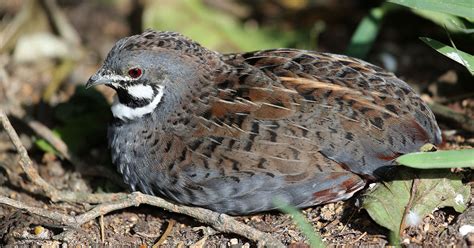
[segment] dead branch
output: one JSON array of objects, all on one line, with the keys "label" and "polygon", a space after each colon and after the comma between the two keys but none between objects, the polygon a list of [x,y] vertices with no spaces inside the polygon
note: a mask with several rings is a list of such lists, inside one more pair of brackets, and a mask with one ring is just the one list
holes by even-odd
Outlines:
[{"label": "dead branch", "polygon": [[76,216],[70,216],[50,211],[45,209],[28,206],[22,202],[16,201],[4,196],[0,196],[0,204],[2,204],[25,210],[33,214],[47,218],[68,226],[77,227],[98,217],[114,211],[123,209],[134,206],[145,204],[166,209],[172,212],[188,215],[203,223],[210,225],[218,231],[225,233],[234,233],[259,243],[260,246],[280,247],[284,247],[280,242],[268,234],[257,230],[236,220],[232,217],[206,209],[195,207],[182,206],[171,203],[161,198],[143,194],[139,192],[128,194],[126,198],[112,202],[103,203],[80,215]]},{"label": "dead branch", "polygon": [[19,201],[14,200],[4,196],[0,196],[0,204],[7,205],[15,208],[25,210],[33,214],[53,220],[62,224],[73,225],[71,224],[75,223],[74,217],[67,215],[55,212],[50,211],[46,209],[35,207],[29,206]]},{"label": "dead branch", "polygon": [[103,214],[108,213],[113,211],[143,204],[145,204],[163,208],[172,212],[188,215],[198,220],[203,223],[211,225],[215,229],[221,232],[228,233],[234,233],[242,236],[259,243],[262,244],[273,247],[284,247],[281,243],[268,234],[257,230],[249,226],[237,221],[232,217],[202,208],[177,205],[169,202],[161,198],[136,192],[135,192],[128,195],[126,199],[99,205],[93,209],[75,218],[82,224]]},{"label": "dead branch", "polygon": [[471,132],[474,132],[474,119],[473,119],[467,115],[460,113],[454,111],[448,107],[445,106],[437,103],[431,103],[429,105],[434,114],[442,118],[447,119],[453,122],[458,126],[459,126],[464,129]]},{"label": "dead branch", "polygon": [[49,197],[53,201],[57,200],[58,190],[56,189],[43,179],[39,176],[38,171],[34,168],[33,163],[29,156],[28,156],[26,148],[22,144],[20,139],[3,110],[0,110],[0,119],[3,126],[8,135],[18,152],[20,156],[20,162],[19,160],[20,165],[27,176],[33,183],[43,189],[43,193]]},{"label": "dead branch", "polygon": [[188,215],[203,223],[211,225],[215,229],[221,232],[238,234],[256,242],[261,246],[280,247],[284,247],[282,243],[266,233],[262,232],[242,223],[227,215],[214,212],[210,210],[197,207],[180,206],[169,202],[161,198],[136,192],[130,194],[118,193],[92,194],[88,193],[65,191],[59,191],[40,177],[32,161],[5,113],[0,109],[0,120],[9,137],[19,153],[20,157],[20,165],[31,181],[42,189],[41,193],[49,198],[53,201],[77,202],[100,203],[96,207],[78,216],[71,216],[62,214],[39,208],[28,206],[23,203],[11,199],[7,197],[0,196],[0,204],[8,205],[19,209],[23,209],[33,214],[39,215],[59,222],[70,226],[77,227],[102,215],[118,210],[134,206],[145,204],[162,208],[172,212]]}]

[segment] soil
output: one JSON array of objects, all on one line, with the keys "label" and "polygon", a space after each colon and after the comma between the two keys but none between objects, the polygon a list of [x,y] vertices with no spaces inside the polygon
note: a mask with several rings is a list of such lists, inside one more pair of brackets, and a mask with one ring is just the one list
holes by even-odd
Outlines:
[{"label": "soil", "polygon": [[[256,247],[255,243],[237,235],[219,233],[187,216],[172,213],[155,207],[145,206],[129,208],[113,212],[74,229],[5,205],[0,205],[0,247],[33,246],[56,247],[65,243],[73,246],[136,247],[150,247],[160,239],[170,224],[173,228],[159,247]],[[57,106],[70,100],[78,85],[82,85],[97,68],[110,48],[117,39],[130,34],[127,5],[110,8],[88,1],[77,3],[73,1],[59,1],[66,16],[80,35],[86,56],[77,63],[73,71],[48,102],[42,101],[42,94],[52,79],[58,61],[50,60],[39,63],[14,63],[12,53],[0,54],[0,66],[3,80],[0,85],[0,98],[3,108],[13,113],[24,112],[53,129],[59,121],[53,116]],[[432,23],[408,13],[403,13],[396,17],[415,27],[402,30],[394,18],[388,18],[367,60],[383,67],[393,60],[396,65],[396,74],[409,83],[428,100],[444,104],[453,110],[474,118],[474,85],[468,72],[461,66],[436,53],[417,39],[418,35],[443,39],[445,33]],[[306,209],[301,212],[330,246],[349,246],[377,247],[389,245],[388,231],[376,224],[360,206],[363,191],[349,200]],[[84,175],[66,160],[56,155],[44,152],[35,145],[38,136],[20,120],[10,116],[14,125],[42,177],[59,189],[86,192],[115,192],[126,191],[120,183],[100,176]],[[459,234],[459,225],[473,223],[474,207],[472,196],[470,206],[462,215],[449,208],[439,209],[423,219],[420,225],[408,228],[403,235],[403,245],[410,247],[474,247],[474,233],[463,236]],[[19,157],[5,132],[0,132],[0,195],[34,206],[70,215],[77,215],[91,208],[90,204],[53,203],[43,196],[29,193],[34,186],[29,183],[18,165]],[[271,212],[249,216],[237,217],[238,220],[259,230],[270,233],[290,247],[307,247],[306,238],[289,216],[278,212]],[[353,6],[355,19],[331,17],[325,31],[320,37],[318,50],[342,53],[357,23],[366,11],[367,6]],[[474,148],[474,134],[461,128],[450,120],[438,119],[445,139],[442,149]],[[79,151],[80,159],[92,166],[104,166],[114,171],[110,163],[104,134],[85,151]],[[22,1],[7,1],[0,4],[0,16],[10,17],[19,11]],[[471,169],[462,170],[466,183],[472,186],[473,176]],[[290,19],[278,20],[287,26],[304,24]],[[109,102],[113,92],[106,90],[100,90]],[[266,19],[264,12],[257,21],[264,23]],[[100,235],[102,220],[104,236]],[[90,23],[103,23],[103,25],[90,25]],[[88,18],[84,18],[84,13],[88,13]]]}]

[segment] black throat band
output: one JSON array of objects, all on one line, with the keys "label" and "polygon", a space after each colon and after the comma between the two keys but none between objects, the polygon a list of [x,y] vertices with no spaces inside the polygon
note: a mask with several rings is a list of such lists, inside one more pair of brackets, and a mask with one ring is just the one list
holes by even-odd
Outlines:
[{"label": "black throat band", "polygon": [[150,98],[138,98],[128,93],[127,86],[123,87],[116,87],[115,89],[117,93],[119,102],[131,108],[138,108],[143,107],[150,104],[156,96],[158,92],[158,89],[152,85],[150,85],[153,91],[152,97]]}]

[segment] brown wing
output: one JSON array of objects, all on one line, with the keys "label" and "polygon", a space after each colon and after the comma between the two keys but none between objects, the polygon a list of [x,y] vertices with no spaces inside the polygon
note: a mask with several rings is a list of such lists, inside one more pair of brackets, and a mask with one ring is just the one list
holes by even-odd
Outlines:
[{"label": "brown wing", "polygon": [[[293,123],[307,129],[309,134],[297,136],[310,139],[324,155],[346,165],[354,172],[371,176],[379,167],[392,164],[393,159],[401,154],[418,150],[420,146],[427,142],[438,144],[441,140],[440,131],[432,113],[411,87],[390,73],[366,62],[345,56],[288,49],[280,49],[237,55],[229,55],[224,58],[235,66],[248,65],[257,68],[271,80],[271,85],[266,87],[267,93],[252,97],[252,91],[263,91],[254,87],[252,81],[240,80],[232,87],[248,89],[251,102],[260,102],[262,107],[258,108],[253,112],[256,119],[272,118],[281,122],[280,129],[288,129],[286,123]],[[269,113],[266,116],[259,113]],[[228,103],[234,102],[228,99]]]},{"label": "brown wing", "polygon": [[[193,166],[183,166],[180,171],[185,174],[190,185],[199,185],[190,202],[196,205],[205,204],[214,209],[232,213],[254,212],[271,209],[271,197],[277,195],[292,204],[301,207],[348,198],[365,185],[364,181],[352,172],[375,178],[375,170],[391,164],[393,159],[400,154],[416,150],[426,142],[437,143],[439,139],[439,130],[430,111],[407,84],[373,65],[346,57],[305,51],[284,49],[223,56],[223,65],[213,78],[217,90],[210,100],[210,108],[202,110],[193,138],[187,141],[188,154]],[[222,200],[230,195],[234,201]]]}]

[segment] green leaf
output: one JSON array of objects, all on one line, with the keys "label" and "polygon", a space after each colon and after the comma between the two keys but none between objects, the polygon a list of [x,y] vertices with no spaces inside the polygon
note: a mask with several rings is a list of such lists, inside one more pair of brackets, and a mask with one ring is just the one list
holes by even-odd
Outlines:
[{"label": "green leaf", "polygon": [[450,150],[446,151],[426,152],[417,152],[403,155],[397,158],[396,162],[402,165],[414,168],[425,169],[457,168],[468,167],[474,167],[474,149],[464,149],[462,150]]},{"label": "green leaf", "polygon": [[424,37],[420,37],[421,40],[427,44],[440,53],[457,62],[461,64],[473,75],[474,75],[474,56],[442,43],[436,40],[430,38]]},{"label": "green leaf", "polygon": [[57,155],[55,156],[60,156],[59,152],[49,143],[45,140],[43,139],[38,139],[35,141],[35,145],[41,150],[46,153],[51,153]]},{"label": "green leaf", "polygon": [[[463,184],[459,175],[453,174],[445,170],[423,170],[419,171],[415,174],[412,170],[401,170],[397,175],[397,179],[384,184],[378,184],[375,188],[364,195],[363,206],[374,221],[392,231],[399,237],[399,230],[404,217],[405,209],[409,203],[412,190],[413,178],[420,178],[416,186],[410,207],[408,212],[411,217],[417,217],[421,221],[425,216],[439,208],[448,207],[453,207],[456,212],[463,212],[466,208],[469,202],[470,190],[470,186]],[[409,224],[411,220],[406,219],[405,223]]]},{"label": "green leaf", "polygon": [[347,55],[359,58],[365,58],[370,50],[379,32],[383,18],[389,11],[393,9],[394,5],[389,4],[385,4],[380,7],[374,8],[370,10],[369,14],[362,19],[352,37],[349,45],[346,51]]},{"label": "green leaf", "polygon": [[431,11],[426,10],[412,9],[412,12],[435,23],[440,26],[445,27],[450,31],[455,32],[469,32],[469,31],[466,27],[463,21],[460,17],[449,14],[439,12]]},{"label": "green leaf", "polygon": [[389,0],[389,2],[398,4],[406,6],[411,8],[425,10],[434,11],[444,13],[452,14],[458,16],[464,17],[470,19],[474,19],[474,4],[472,0]]},{"label": "green leaf", "polygon": [[274,203],[277,207],[279,209],[283,212],[290,215],[293,219],[298,227],[308,239],[309,243],[310,243],[311,247],[320,248],[325,247],[324,243],[321,238],[319,234],[315,232],[311,225],[307,222],[305,218],[299,211],[299,210],[292,206],[285,203],[280,199],[274,199]]}]

